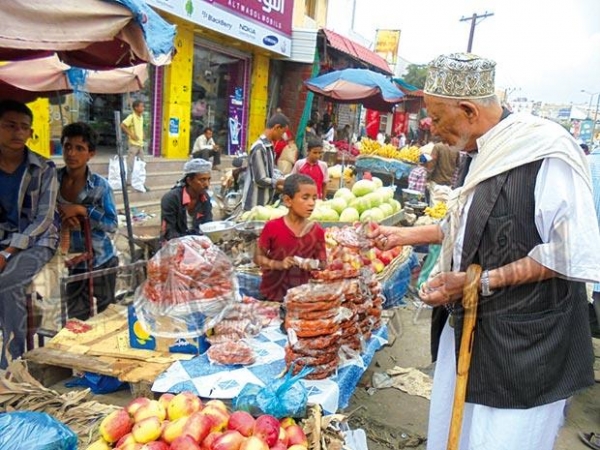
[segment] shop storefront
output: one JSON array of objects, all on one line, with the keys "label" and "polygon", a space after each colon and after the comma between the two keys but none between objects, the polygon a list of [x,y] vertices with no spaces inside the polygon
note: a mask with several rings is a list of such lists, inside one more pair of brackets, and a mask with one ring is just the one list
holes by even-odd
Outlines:
[{"label": "shop storefront", "polygon": [[171,65],[161,69],[157,82],[161,82],[163,87],[157,100],[160,105],[160,139],[162,156],[173,158],[187,157],[195,140],[207,126],[212,128],[215,140],[229,154],[245,149],[257,138],[264,128],[267,119],[269,62],[270,58],[290,55],[292,3],[276,0],[249,5],[245,2],[228,0],[216,0],[191,2],[184,0],[146,0],[149,4],[168,20],[177,25],[176,54]]}]

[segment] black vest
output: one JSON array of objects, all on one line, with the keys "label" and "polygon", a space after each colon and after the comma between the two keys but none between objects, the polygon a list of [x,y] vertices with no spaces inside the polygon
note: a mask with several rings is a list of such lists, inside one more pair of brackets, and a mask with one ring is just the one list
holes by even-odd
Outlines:
[{"label": "black vest", "polygon": [[[498,408],[524,409],[547,404],[569,397],[579,390],[594,384],[593,363],[594,357],[589,326],[585,284],[557,278],[499,289],[492,296],[479,298],[478,314],[466,401]],[[487,180],[477,186],[468,212],[461,263],[462,272],[473,262],[488,270],[503,266],[527,256],[531,249],[542,242],[535,225],[535,183],[541,160],[514,169]],[[462,329],[463,309],[459,306],[454,313],[456,320],[455,333],[457,358]]]}]

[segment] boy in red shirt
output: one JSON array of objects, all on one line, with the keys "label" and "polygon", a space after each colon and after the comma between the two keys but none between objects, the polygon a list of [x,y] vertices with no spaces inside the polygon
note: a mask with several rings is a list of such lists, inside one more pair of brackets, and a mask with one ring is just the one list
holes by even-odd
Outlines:
[{"label": "boy in red shirt", "polygon": [[329,180],[327,165],[321,158],[323,154],[322,141],[312,138],[307,141],[307,157],[297,161],[292,169],[291,174],[303,174],[308,176],[314,180],[316,185],[318,199],[324,199],[326,192],[326,186]]},{"label": "boy in red shirt", "polygon": [[262,270],[262,278],[259,291],[266,300],[282,302],[288,289],[308,282],[311,269],[324,269],[326,264],[326,251],[324,229],[317,223],[309,220],[317,199],[317,189],[314,181],[306,175],[296,174],[286,177],[283,189],[283,201],[289,210],[286,216],[268,221],[265,226],[258,241],[255,257],[255,262]]}]

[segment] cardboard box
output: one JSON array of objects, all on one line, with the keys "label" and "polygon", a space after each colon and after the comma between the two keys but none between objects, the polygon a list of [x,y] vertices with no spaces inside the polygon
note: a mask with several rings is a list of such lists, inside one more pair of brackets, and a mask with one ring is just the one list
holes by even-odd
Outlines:
[{"label": "cardboard box", "polygon": [[204,336],[192,338],[168,338],[153,336],[145,330],[140,322],[139,322],[133,305],[128,305],[128,319],[129,341],[130,348],[143,349],[172,353],[181,353],[198,355],[204,353],[210,345]]}]

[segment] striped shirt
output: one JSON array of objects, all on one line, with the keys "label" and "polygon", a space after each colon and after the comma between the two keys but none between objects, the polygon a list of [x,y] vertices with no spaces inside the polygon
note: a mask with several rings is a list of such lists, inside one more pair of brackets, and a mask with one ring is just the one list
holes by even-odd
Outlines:
[{"label": "striped shirt", "polygon": [[5,215],[0,211],[0,248],[13,247],[23,250],[35,246],[43,246],[55,250],[58,244],[60,220],[56,207],[58,188],[55,163],[35,153],[26,147],[26,167],[20,185],[17,204],[19,221],[18,227],[5,220]]},{"label": "striped shirt", "polygon": [[274,177],[274,155],[273,144],[265,135],[261,135],[259,139],[252,145],[248,159],[248,168],[245,177],[242,203],[245,211],[249,211],[255,206],[260,205],[264,206],[272,202],[274,196],[276,180]]},{"label": "striped shirt", "polygon": [[[92,245],[94,254],[93,267],[101,266],[117,255],[116,250],[111,237],[116,231],[118,224],[117,210],[113,192],[106,179],[92,172],[88,166],[86,183],[74,203],[84,205],[88,212],[92,237]],[[85,252],[85,243],[83,234],[81,230],[71,230],[70,252]],[[58,181],[60,186],[66,170],[65,166],[58,170]],[[70,203],[59,195],[59,203]]]}]

